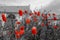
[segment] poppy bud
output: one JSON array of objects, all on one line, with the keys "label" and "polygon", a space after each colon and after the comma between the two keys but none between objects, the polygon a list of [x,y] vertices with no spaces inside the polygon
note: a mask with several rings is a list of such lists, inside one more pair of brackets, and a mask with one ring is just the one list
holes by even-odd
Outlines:
[{"label": "poppy bud", "polygon": [[26,13],[28,13],[26,9],[25,12]]},{"label": "poppy bud", "polygon": [[41,16],[44,17],[46,15],[42,13]]},{"label": "poppy bud", "polygon": [[56,16],[55,12],[54,14],[53,12],[53,16]]}]

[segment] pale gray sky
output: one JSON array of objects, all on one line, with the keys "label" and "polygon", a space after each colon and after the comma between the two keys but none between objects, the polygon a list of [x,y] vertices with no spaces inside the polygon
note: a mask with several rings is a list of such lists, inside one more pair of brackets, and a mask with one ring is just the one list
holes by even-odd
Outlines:
[{"label": "pale gray sky", "polygon": [[55,1],[53,0],[0,0],[0,5],[2,6],[6,5],[4,6],[18,6],[25,5],[29,5],[30,3],[30,9],[33,10],[36,8],[41,8],[41,6],[44,7],[48,6],[51,2]]}]

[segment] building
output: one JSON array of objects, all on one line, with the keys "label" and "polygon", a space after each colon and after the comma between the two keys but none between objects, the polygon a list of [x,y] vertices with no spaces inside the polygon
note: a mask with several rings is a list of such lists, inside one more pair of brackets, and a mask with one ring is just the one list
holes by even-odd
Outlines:
[{"label": "building", "polygon": [[20,9],[24,10],[22,11],[26,10],[30,11],[30,5],[26,6],[0,6],[0,12],[18,12],[19,8]]}]

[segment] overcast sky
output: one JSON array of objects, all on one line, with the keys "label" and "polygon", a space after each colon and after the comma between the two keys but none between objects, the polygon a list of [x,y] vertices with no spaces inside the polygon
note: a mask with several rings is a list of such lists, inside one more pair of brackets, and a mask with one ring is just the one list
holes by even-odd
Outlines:
[{"label": "overcast sky", "polygon": [[30,9],[33,10],[36,8],[41,8],[42,6],[42,8],[49,5],[50,3],[54,1],[55,0],[0,0],[0,5],[2,6],[6,5],[4,6],[17,6],[26,5],[30,5]]},{"label": "overcast sky", "polygon": [[0,6],[19,6],[30,5],[30,9],[33,10],[36,8],[40,9],[43,8],[49,10],[55,11],[56,13],[60,14],[60,0],[0,0]]}]

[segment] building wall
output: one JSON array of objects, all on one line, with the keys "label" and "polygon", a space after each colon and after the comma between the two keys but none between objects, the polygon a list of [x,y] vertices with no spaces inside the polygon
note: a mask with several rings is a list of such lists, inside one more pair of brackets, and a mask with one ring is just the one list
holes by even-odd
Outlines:
[{"label": "building wall", "polygon": [[26,10],[30,11],[30,6],[29,5],[27,6],[0,6],[0,11],[12,12],[18,12],[19,9]]}]

